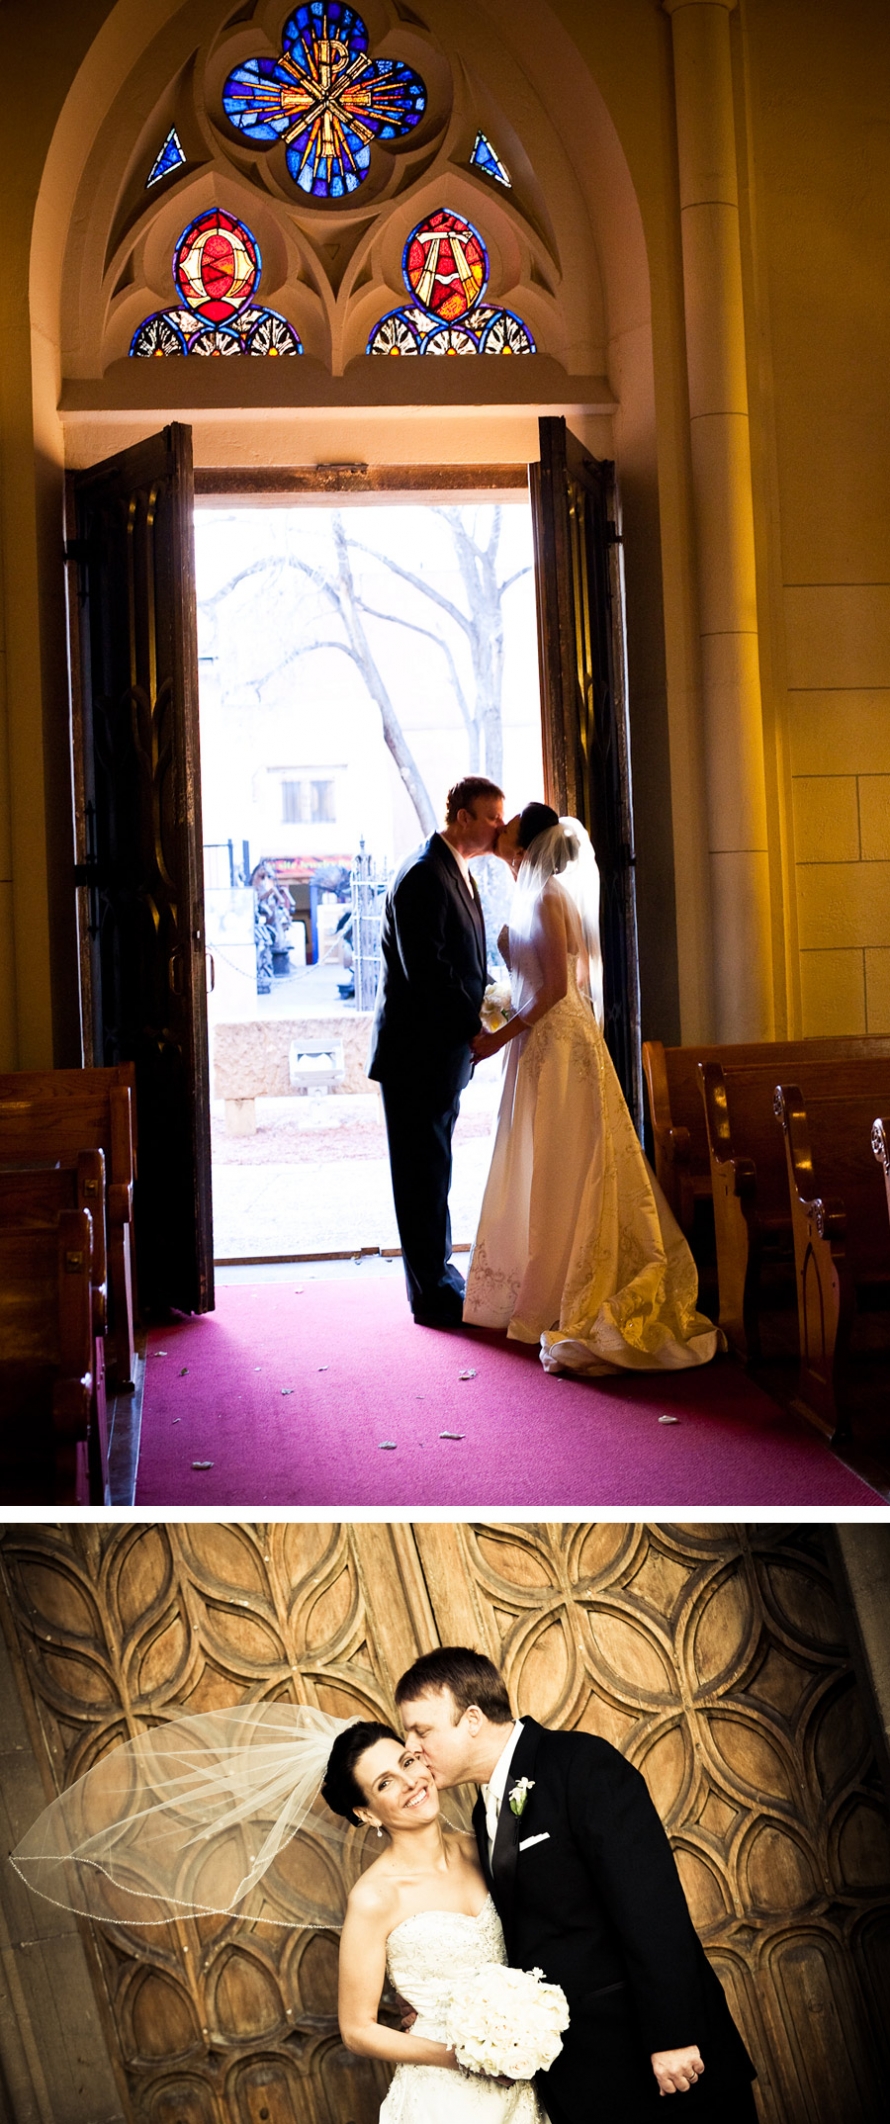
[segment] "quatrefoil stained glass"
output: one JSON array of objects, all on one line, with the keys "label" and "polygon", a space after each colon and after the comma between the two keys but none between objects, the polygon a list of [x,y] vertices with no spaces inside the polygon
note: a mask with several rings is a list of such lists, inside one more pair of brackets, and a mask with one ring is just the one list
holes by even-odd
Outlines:
[{"label": "quatrefoil stained glass", "polygon": [[252,304],[263,267],[258,243],[249,228],[223,209],[211,209],[195,218],[181,234],[173,254],[173,276],[182,305],[145,318],[132,339],[130,356],[153,357],[189,354],[226,356],[243,353],[260,357],[302,354],[300,337],[280,313]]},{"label": "quatrefoil stained glass", "polygon": [[282,50],[277,60],[256,56],[231,72],[223,89],[223,105],[229,121],[248,141],[261,147],[284,140],[289,174],[303,191],[317,198],[340,198],[357,189],[367,176],[372,142],[397,140],[412,130],[426,110],[426,88],[419,76],[399,60],[368,58],[368,32],[362,17],[339,0],[311,0],[291,13],[282,31]]},{"label": "quatrefoil stained glass", "polygon": [[412,302],[386,314],[371,333],[366,353],[389,356],[535,353],[535,343],[524,321],[512,312],[483,303],[490,265],[481,235],[466,219],[443,207],[412,229],[403,251],[402,271]]}]

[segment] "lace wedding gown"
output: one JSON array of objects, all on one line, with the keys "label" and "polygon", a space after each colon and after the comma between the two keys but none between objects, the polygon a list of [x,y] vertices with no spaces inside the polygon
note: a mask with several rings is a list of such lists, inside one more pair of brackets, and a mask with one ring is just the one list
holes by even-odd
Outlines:
[{"label": "lace wedding gown", "polygon": [[[387,1942],[387,1972],[392,1986],[418,2011],[412,2034],[436,2041],[445,2041],[444,2024],[449,1997],[456,1982],[472,1975],[485,1963],[506,1961],[503,1932],[490,1896],[476,1917],[454,1912],[428,1911],[411,1916],[395,1927]],[[547,2124],[532,2084],[523,2081],[506,2088],[484,2078],[470,2078],[439,2067],[399,2064],[380,2112],[380,2124]]]},{"label": "lace wedding gown", "polygon": [[[466,1288],[464,1321],[505,1331],[512,1339],[540,1343],[544,1369],[597,1375],[622,1369],[680,1369],[707,1363],[722,1344],[721,1332],[697,1311],[697,1273],[691,1253],[641,1149],[600,1029],[577,983],[577,954],[568,954],[568,993],[528,1031],[509,1044],[493,1151]],[[510,931],[513,999],[519,1009],[541,983],[533,944]]]}]

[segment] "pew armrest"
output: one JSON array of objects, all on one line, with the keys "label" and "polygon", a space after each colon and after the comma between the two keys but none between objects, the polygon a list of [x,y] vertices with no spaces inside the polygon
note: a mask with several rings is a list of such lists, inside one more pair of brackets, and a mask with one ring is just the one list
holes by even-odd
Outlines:
[{"label": "pew armrest", "polygon": [[657,1149],[667,1166],[674,1168],[688,1165],[691,1153],[691,1141],[689,1129],[681,1126],[655,1124],[653,1130],[654,1138]]},{"label": "pew armrest", "polygon": [[118,1226],[131,1224],[133,1216],[133,1188],[131,1182],[123,1183],[112,1182],[109,1186],[107,1192],[108,1217],[110,1225]]},{"label": "pew armrest", "polygon": [[672,1117],[665,1051],[662,1041],[653,1040],[642,1042],[642,1057],[650,1114],[654,1135],[658,1138],[662,1132],[672,1133]]},{"label": "pew armrest", "polygon": [[816,1190],[813,1160],[805,1104],[799,1087],[792,1085],[777,1085],[774,1095],[774,1111],[784,1130],[793,1213],[795,1205],[819,1239],[836,1244],[842,1243],[846,1232],[846,1213],[843,1204],[838,1198],[820,1195]]}]

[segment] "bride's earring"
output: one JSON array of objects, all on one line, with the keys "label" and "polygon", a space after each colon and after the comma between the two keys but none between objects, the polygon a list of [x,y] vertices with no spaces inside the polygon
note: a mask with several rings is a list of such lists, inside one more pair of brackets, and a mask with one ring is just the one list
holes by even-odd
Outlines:
[{"label": "bride's earring", "polygon": [[381,1838],[383,1833],[381,1825],[377,1824],[376,1829],[377,1838]]}]

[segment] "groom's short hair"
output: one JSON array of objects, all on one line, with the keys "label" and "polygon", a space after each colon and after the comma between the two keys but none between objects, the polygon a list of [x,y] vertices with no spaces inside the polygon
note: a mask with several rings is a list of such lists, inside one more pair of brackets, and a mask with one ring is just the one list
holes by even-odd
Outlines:
[{"label": "groom's short hair", "polygon": [[455,824],[461,809],[472,810],[474,804],[479,798],[503,798],[504,792],[491,780],[480,775],[472,775],[464,778],[448,790],[446,801],[446,824]]},{"label": "groom's short hair", "polygon": [[425,1694],[449,1691],[455,1703],[455,1724],[471,1705],[476,1705],[487,1719],[496,1725],[512,1722],[513,1715],[506,1686],[494,1663],[485,1655],[466,1647],[442,1647],[419,1657],[398,1682],[394,1698],[398,1706]]}]

